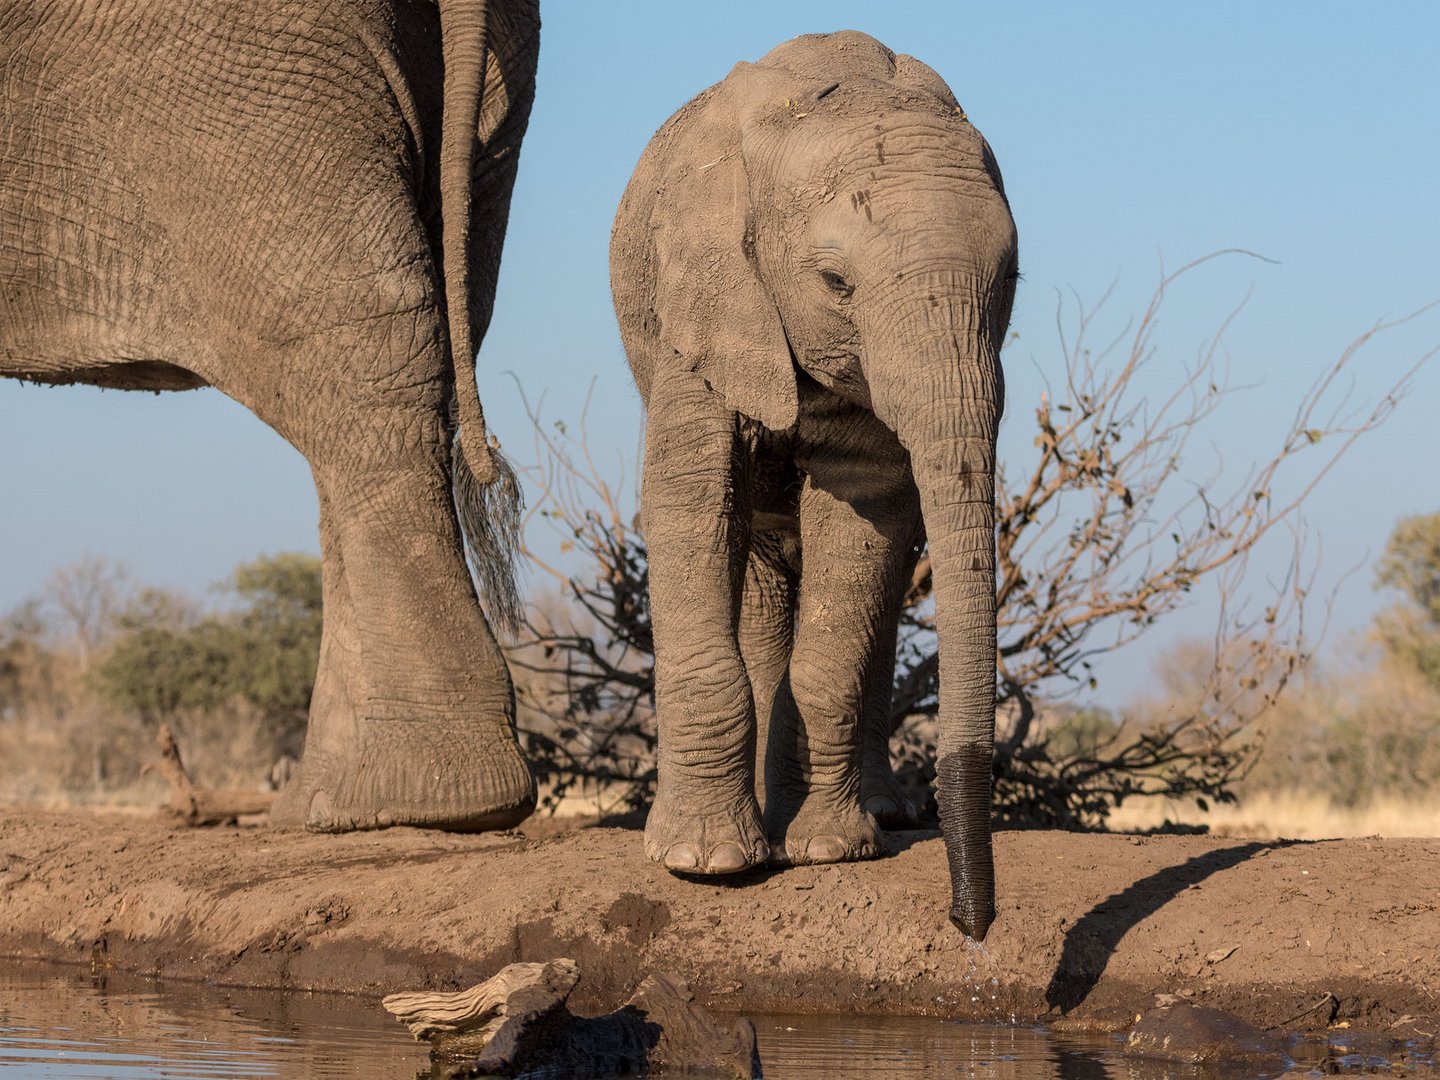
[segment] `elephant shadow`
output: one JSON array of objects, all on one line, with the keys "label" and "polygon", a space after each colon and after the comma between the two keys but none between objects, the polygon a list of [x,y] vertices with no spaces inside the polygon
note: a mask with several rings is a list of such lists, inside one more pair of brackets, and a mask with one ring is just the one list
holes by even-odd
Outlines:
[{"label": "elephant shadow", "polygon": [[917,827],[899,830],[885,830],[882,835],[882,858],[888,858],[896,856],[923,842],[943,838],[939,827],[930,827],[923,825]]},{"label": "elephant shadow", "polygon": [[1048,1007],[1067,1013],[1084,1001],[1098,983],[1121,940],[1132,929],[1185,890],[1264,851],[1279,849],[1305,841],[1281,840],[1270,842],[1249,842],[1204,853],[1140,879],[1096,904],[1068,929],[1058,964],[1045,993]]}]

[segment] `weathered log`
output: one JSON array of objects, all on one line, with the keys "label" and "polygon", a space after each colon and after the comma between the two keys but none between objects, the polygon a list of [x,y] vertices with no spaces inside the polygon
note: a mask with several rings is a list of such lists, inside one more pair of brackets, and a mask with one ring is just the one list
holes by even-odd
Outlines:
[{"label": "weathered log", "polygon": [[156,734],[160,751],[159,764],[145,766],[142,772],[159,772],[170,785],[168,811],[188,826],[199,827],[226,823],[242,817],[268,812],[275,793],[234,789],[199,789],[191,779],[182,760],[179,747],[170,728],[162,722]]},{"label": "weathered log", "polygon": [[503,1076],[518,1077],[555,1071],[585,1075],[676,1071],[705,1072],[750,1080],[760,1075],[754,1025],[745,1018],[726,1030],[698,1005],[685,981],[670,975],[650,975],[622,1007],[601,1017],[579,1017],[564,1005],[580,976],[574,960],[559,959],[543,964],[514,964],[469,990],[453,993],[414,992],[389,995],[382,1004],[419,1038],[432,1041],[432,1073],[447,1077]]},{"label": "weathered log", "polygon": [[443,993],[422,991],[392,994],[382,1000],[383,1007],[406,1025],[417,1040],[439,1040],[474,1034],[487,1043],[508,1019],[546,1012],[564,1003],[578,981],[578,965],[571,959],[557,959],[546,963],[520,963],[509,965],[492,978],[465,991]]}]

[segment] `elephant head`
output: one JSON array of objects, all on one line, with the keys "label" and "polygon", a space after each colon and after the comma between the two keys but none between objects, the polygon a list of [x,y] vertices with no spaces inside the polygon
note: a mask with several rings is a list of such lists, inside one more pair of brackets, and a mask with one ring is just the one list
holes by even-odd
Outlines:
[{"label": "elephant head", "polygon": [[1016,233],[994,156],[937,73],[857,32],[799,37],[731,74],[687,106],[657,136],[666,163],[655,183],[686,195],[656,199],[650,220],[658,336],[691,364],[734,410],[779,431],[797,421],[797,370],[848,399],[864,404],[897,435],[910,457],[932,553],[940,645],[938,795],[954,890],[951,918],[966,934],[981,940],[994,916],[990,805],[995,709],[994,479],[996,430],[1004,402],[999,355],[1018,278]]}]

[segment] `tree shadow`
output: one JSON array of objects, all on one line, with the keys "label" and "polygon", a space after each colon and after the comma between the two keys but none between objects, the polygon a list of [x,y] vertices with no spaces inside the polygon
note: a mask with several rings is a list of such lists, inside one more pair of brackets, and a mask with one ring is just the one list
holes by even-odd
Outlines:
[{"label": "tree shadow", "polygon": [[1186,889],[1219,872],[1227,870],[1265,850],[1283,848],[1301,841],[1283,840],[1271,842],[1252,842],[1208,852],[1145,877],[1096,904],[1067,931],[1061,956],[1046,992],[1048,1006],[1066,1013],[1084,1001],[1097,984],[1122,938],[1132,929]]}]

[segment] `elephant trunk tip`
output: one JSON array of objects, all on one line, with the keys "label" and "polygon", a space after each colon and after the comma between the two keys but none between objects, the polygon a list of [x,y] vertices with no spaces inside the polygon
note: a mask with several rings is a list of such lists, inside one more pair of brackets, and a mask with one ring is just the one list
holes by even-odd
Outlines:
[{"label": "elephant trunk tip", "polygon": [[988,742],[978,746],[964,746],[938,759],[936,792],[946,844],[952,888],[951,922],[976,943],[983,941],[995,917],[994,863],[991,830],[991,811],[992,745]]},{"label": "elephant trunk tip", "polygon": [[993,903],[987,904],[967,902],[952,907],[949,916],[951,923],[968,938],[979,944],[983,942],[994,919],[995,913]]}]

